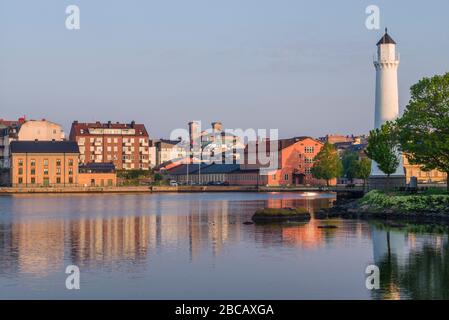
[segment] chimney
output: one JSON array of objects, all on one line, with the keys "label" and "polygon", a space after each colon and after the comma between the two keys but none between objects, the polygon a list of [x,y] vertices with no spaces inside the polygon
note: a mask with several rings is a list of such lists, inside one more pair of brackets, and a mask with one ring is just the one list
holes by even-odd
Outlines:
[{"label": "chimney", "polygon": [[73,122],[74,125],[78,125],[78,120],[76,120],[74,121]]},{"label": "chimney", "polygon": [[132,123],[130,124],[131,128],[134,128],[135,126],[135,121],[134,120],[130,122]]},{"label": "chimney", "polygon": [[108,121],[108,128],[111,128],[112,126],[112,122],[110,121]]},{"label": "chimney", "polygon": [[220,122],[212,122],[212,128],[214,132],[217,131],[221,132],[222,130],[222,123]]},{"label": "chimney", "polygon": [[200,141],[199,142],[200,135],[200,131],[199,122],[195,121],[192,121],[188,123],[189,128],[190,144],[191,149],[194,150],[199,147]]}]

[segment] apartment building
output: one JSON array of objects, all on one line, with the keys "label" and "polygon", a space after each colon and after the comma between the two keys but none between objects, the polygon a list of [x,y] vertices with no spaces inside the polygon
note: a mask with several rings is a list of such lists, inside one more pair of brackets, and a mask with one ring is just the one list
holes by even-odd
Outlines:
[{"label": "apartment building", "polygon": [[112,162],[117,170],[133,170],[137,169],[148,170],[155,165],[155,151],[144,124],[137,124],[133,121],[130,123],[113,123],[110,121],[106,123],[97,122],[93,123],[81,123],[75,120],[72,124],[69,139],[78,143],[80,154],[80,164]]}]

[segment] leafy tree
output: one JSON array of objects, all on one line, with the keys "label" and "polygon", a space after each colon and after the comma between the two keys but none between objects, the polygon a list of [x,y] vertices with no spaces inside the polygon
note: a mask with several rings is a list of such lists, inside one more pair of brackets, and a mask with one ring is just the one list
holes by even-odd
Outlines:
[{"label": "leafy tree", "polygon": [[[421,165],[423,170],[428,171],[435,169],[449,174],[449,72],[444,75],[437,75],[431,78],[424,78],[411,87],[411,98],[409,103],[402,118],[398,119],[399,137],[401,147],[411,164],[416,164]],[[447,186],[449,193],[449,179]]]},{"label": "leafy tree", "polygon": [[358,154],[355,152],[347,150],[343,155],[342,159],[343,171],[343,175],[348,179],[352,181],[355,178],[357,178],[357,174],[359,158]]},{"label": "leafy tree", "polygon": [[368,138],[368,145],[366,151],[365,151],[368,157],[376,162],[380,170],[387,175],[387,183],[388,185],[391,174],[395,173],[399,165],[398,148],[397,128],[393,122],[387,122],[379,129],[372,130]]},{"label": "leafy tree", "polygon": [[364,189],[366,186],[366,182],[369,177],[371,173],[371,167],[372,163],[370,159],[368,158],[363,158],[359,160],[357,164],[356,177],[364,180]]},{"label": "leafy tree", "polygon": [[317,155],[314,160],[314,164],[311,170],[314,177],[318,179],[325,179],[328,187],[331,179],[341,176],[343,169],[342,163],[339,156],[337,151],[332,144],[326,143],[321,149]]}]

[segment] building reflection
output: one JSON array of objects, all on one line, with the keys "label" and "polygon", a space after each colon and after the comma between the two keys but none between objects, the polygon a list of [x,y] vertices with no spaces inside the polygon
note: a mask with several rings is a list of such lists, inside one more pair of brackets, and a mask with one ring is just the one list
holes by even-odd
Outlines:
[{"label": "building reflection", "polygon": [[[244,236],[267,246],[276,245],[301,246],[309,249],[326,242],[325,232],[317,228],[317,223],[314,219],[307,225],[263,227],[254,226],[243,228],[243,222],[248,221],[255,210],[260,207],[271,207],[275,208],[301,206],[306,207],[312,212],[318,208],[327,207],[333,199],[274,199],[259,201],[232,202],[228,201],[188,201],[180,209],[178,203],[156,202],[149,203],[136,199],[121,201],[106,197],[91,199],[84,197],[75,198],[77,205],[77,219],[29,219],[33,212],[58,211],[59,198],[54,208],[46,206],[44,199],[37,198],[34,207],[24,206],[21,201],[16,201],[14,210],[22,213],[21,217],[8,224],[0,225],[3,231],[0,240],[2,254],[11,263],[11,268],[17,267],[21,272],[40,275],[55,269],[63,269],[65,265],[72,263],[80,266],[92,266],[119,261],[129,261],[135,266],[147,264],[149,256],[159,254],[161,249],[188,250],[190,261],[194,261],[201,253],[208,252],[214,256],[220,255],[224,247],[240,242]],[[113,208],[124,213],[111,216],[106,213],[107,208]],[[92,214],[92,207],[99,208],[100,214]]]}]

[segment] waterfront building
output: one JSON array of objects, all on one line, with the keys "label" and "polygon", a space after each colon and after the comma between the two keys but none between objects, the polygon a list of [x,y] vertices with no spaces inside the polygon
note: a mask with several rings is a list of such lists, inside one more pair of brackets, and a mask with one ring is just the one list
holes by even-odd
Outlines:
[{"label": "waterfront building", "polygon": [[70,139],[78,144],[80,151],[80,164],[113,162],[117,170],[134,170],[139,169],[144,170],[148,170],[155,165],[155,151],[144,124],[138,124],[133,121],[130,123],[113,123],[110,121],[106,123],[97,122],[93,123],[82,123],[75,121],[71,125]]},{"label": "waterfront building", "polygon": [[13,141],[10,146],[11,154],[11,183],[13,187],[64,186],[75,186],[78,182],[78,163],[79,149],[77,144],[72,141]]},{"label": "waterfront building", "polygon": [[[312,176],[311,169],[314,163],[314,159],[321,149],[324,144],[319,141],[309,137],[299,137],[295,138],[278,140],[272,143],[277,146],[277,150],[274,154],[277,158],[277,164],[274,169],[265,170],[264,166],[258,157],[259,153],[269,152],[270,141],[257,142],[254,146],[248,146],[245,150],[245,158],[244,162],[239,164],[203,163],[200,165],[196,163],[182,164],[168,170],[166,172],[170,178],[182,183],[195,183],[206,184],[210,182],[226,182],[230,185],[253,186],[289,186],[304,185],[323,186],[327,184],[324,180],[316,179]],[[260,147],[261,142],[266,144],[266,149],[261,152]],[[249,163],[250,158],[256,159],[256,163]],[[330,184],[335,184],[337,180],[333,179]],[[248,155],[251,151],[256,153],[252,156]]]},{"label": "waterfront building", "polygon": [[447,180],[447,174],[443,172],[437,170],[425,171],[421,169],[422,167],[420,164],[416,165],[410,164],[406,156],[407,155],[403,155],[403,159],[404,169],[406,177],[406,183],[410,183],[411,177],[417,177],[418,183],[423,184],[445,184]]},{"label": "waterfront building", "polygon": [[86,187],[88,186],[95,187],[111,187],[117,185],[117,177],[115,167],[113,163],[93,163],[83,164],[79,165],[79,170],[78,181],[79,185]]},{"label": "waterfront building", "polygon": [[[399,57],[396,53],[396,43],[391,37],[385,29],[385,34],[377,44],[377,60],[373,61],[376,71],[375,115],[375,128],[379,128],[388,121],[393,121],[397,119],[399,115],[398,80],[397,74],[400,61]],[[377,164],[373,161],[370,179],[370,189],[383,188],[388,180],[390,188],[392,185],[401,186],[405,184],[405,179],[402,156],[400,156],[400,162],[396,172],[389,177],[379,169]]]},{"label": "waterfront building", "polygon": [[[322,186],[326,185],[326,181],[319,179],[315,179],[312,175],[311,170],[314,164],[314,158],[317,156],[324,144],[318,140],[310,137],[296,137],[287,139],[281,139],[277,141],[271,141],[267,140],[255,142],[250,142],[245,149],[245,161],[241,167],[245,169],[263,169],[264,165],[259,160],[259,156],[264,156],[271,151],[271,145],[275,145],[276,149],[274,153],[277,158],[277,165],[275,169],[264,170],[264,175],[266,175],[266,184],[270,186],[281,186],[304,185]],[[256,164],[250,163],[250,159],[256,159]],[[334,178],[330,183],[333,185],[337,182]]]}]

